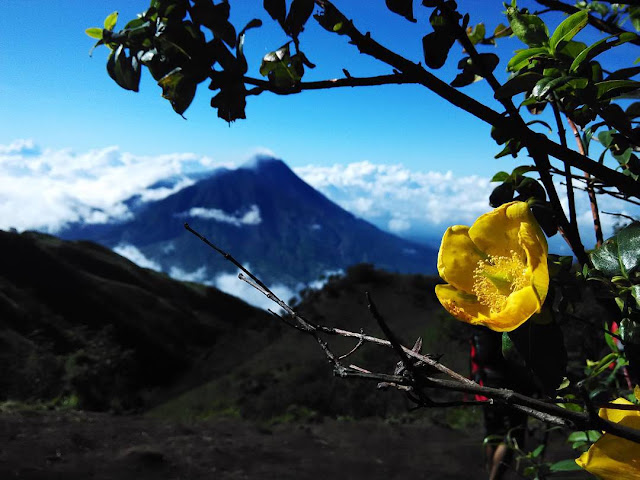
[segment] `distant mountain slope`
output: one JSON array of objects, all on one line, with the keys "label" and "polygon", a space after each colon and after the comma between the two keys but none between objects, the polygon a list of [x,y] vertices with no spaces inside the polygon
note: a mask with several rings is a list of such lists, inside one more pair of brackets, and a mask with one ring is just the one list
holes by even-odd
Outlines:
[{"label": "distant mountain slope", "polygon": [[141,268],[104,247],[88,242],[67,242],[52,236],[31,232],[20,234],[0,231],[0,341],[0,401],[8,399],[63,399],[93,409],[140,407],[151,398],[150,389],[169,386],[178,381],[188,384],[189,372],[203,357],[209,376],[222,371],[239,361],[228,356],[229,349],[246,347],[258,349],[269,341],[269,329],[275,325],[269,315],[213,288],[173,280],[164,274]]},{"label": "distant mountain slope", "polygon": [[369,262],[385,270],[409,273],[434,273],[436,251],[382,231],[339,207],[300,179],[280,160],[264,157],[235,170],[222,170],[162,200],[146,204],[131,221],[115,225],[77,225],[60,234],[65,238],[93,240],[112,248],[124,244],[132,244],[167,272],[198,273],[198,279],[213,278],[217,272],[231,271],[231,266],[183,229],[182,223],[186,221],[220,247],[228,251],[244,264],[249,264],[267,283],[282,283],[294,288],[298,283],[313,281],[328,271],[335,271],[356,263]]}]

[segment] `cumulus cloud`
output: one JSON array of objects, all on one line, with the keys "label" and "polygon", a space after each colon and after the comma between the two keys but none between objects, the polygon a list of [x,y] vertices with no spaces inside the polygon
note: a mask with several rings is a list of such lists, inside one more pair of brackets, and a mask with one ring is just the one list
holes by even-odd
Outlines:
[{"label": "cumulus cloud", "polygon": [[147,268],[158,271],[162,271],[161,265],[151,259],[147,258],[140,250],[133,245],[129,244],[118,244],[113,250],[118,254],[128,259],[139,266],[145,268]]},{"label": "cumulus cloud", "polygon": [[262,221],[259,208],[257,205],[251,205],[249,209],[244,213],[235,212],[231,214],[229,214],[220,209],[210,208],[195,207],[186,212],[178,214],[178,216],[186,217],[199,218],[207,220],[214,220],[220,222],[227,223],[237,227],[245,225],[259,225]]},{"label": "cumulus cloud", "polygon": [[[161,199],[193,183],[189,177],[190,173],[201,172],[225,165],[210,158],[189,153],[180,153],[155,156],[141,156],[123,152],[116,146],[82,152],[75,152],[69,149],[42,149],[32,140],[17,140],[8,145],[0,145],[0,228],[35,229],[55,233],[70,222],[101,223],[129,218],[131,211],[124,201],[137,194],[142,202]],[[165,179],[173,179],[170,184],[158,187],[154,184]]]},{"label": "cumulus cloud", "polygon": [[452,172],[420,172],[412,171],[399,164],[377,165],[364,161],[344,165],[322,166],[310,165],[294,169],[296,173],[308,183],[344,208],[384,229],[400,234],[414,233],[419,234],[426,230],[440,232],[452,223],[468,224],[488,209],[488,199],[493,187],[487,178],[473,176],[455,177]]},{"label": "cumulus cloud", "polygon": [[[435,247],[447,226],[458,224],[470,225],[477,217],[490,209],[488,198],[496,184],[483,177],[475,176],[455,176],[450,172],[421,172],[413,171],[399,164],[376,165],[366,161],[340,165],[326,166],[309,165],[295,169],[296,173],[308,183],[347,210],[367,220],[383,229],[399,235],[432,240]],[[576,192],[576,204],[585,245],[590,248],[594,243],[591,211],[587,195],[583,192]],[[640,208],[607,196],[601,196],[598,201],[601,211],[619,212],[636,217],[640,216]],[[614,225],[621,220],[611,215],[601,214],[604,236],[612,235]],[[564,253],[568,252],[562,241],[555,238],[549,244],[555,249]],[[558,183],[557,188],[566,210],[567,203],[564,186]]]}]

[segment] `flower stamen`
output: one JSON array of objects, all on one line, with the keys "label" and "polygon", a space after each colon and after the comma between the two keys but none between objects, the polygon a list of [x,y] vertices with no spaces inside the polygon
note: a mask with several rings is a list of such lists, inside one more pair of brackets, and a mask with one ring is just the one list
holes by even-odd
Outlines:
[{"label": "flower stamen", "polygon": [[485,259],[478,261],[478,265],[474,271],[474,279],[473,292],[480,303],[488,307],[492,313],[497,313],[505,308],[508,298],[511,294],[529,285],[531,280],[527,274],[527,267],[521,256],[512,250],[510,256],[489,256]]}]

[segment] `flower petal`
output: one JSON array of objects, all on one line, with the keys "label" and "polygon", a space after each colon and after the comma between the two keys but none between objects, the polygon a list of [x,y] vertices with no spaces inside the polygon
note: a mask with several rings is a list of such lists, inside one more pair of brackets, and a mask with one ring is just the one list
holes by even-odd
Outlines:
[{"label": "flower petal", "polygon": [[472,293],[474,281],[473,276],[474,268],[484,256],[477,248],[468,235],[469,227],[465,226],[457,225],[448,228],[443,237],[438,255],[437,269],[441,278],[456,288],[462,290],[467,293]]},{"label": "flower petal", "polygon": [[513,202],[503,205],[479,217],[469,230],[469,236],[477,247],[482,251],[490,255],[507,257],[511,256],[511,250],[521,254],[519,238],[520,225],[524,222],[536,224],[536,221],[525,202]]},{"label": "flower petal", "polygon": [[[575,461],[582,468],[604,480],[635,479],[640,479],[640,444],[606,433],[588,450]],[[640,429],[640,417],[627,417],[628,419],[639,420],[632,425],[628,420],[620,423],[625,424],[630,427]]]},{"label": "flower petal", "polygon": [[547,243],[543,233],[536,223],[525,223],[521,224],[518,234],[519,241],[521,246],[525,252],[527,259],[527,265],[531,268],[532,284],[537,293],[541,303],[543,304],[548,292],[549,280],[549,276],[547,260]]},{"label": "flower petal", "polygon": [[[604,419],[615,423],[619,423],[626,418],[631,416],[635,416],[640,417],[640,411],[636,410],[624,410],[609,408],[601,408],[599,412],[599,416]],[[631,402],[624,398],[619,398],[611,402],[615,404],[626,405],[633,405]]]},{"label": "flower petal", "polygon": [[435,286],[435,292],[438,299],[445,309],[452,315],[458,319],[467,323],[474,324],[478,324],[479,317],[488,314],[488,308],[478,302],[477,298],[474,295],[465,293],[448,284],[444,285],[440,284]]},{"label": "flower petal", "polygon": [[513,293],[508,297],[506,307],[499,312],[493,313],[487,318],[481,319],[479,323],[483,324],[492,330],[499,332],[512,331],[521,325],[535,313],[540,312],[542,304],[534,288],[530,286],[519,290]]}]

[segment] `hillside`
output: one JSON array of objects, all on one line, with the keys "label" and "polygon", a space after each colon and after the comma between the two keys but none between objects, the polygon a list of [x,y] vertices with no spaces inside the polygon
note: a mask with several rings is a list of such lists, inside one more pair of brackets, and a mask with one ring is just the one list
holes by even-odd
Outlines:
[{"label": "hillside", "polygon": [[175,281],[163,274],[141,268],[106,248],[89,242],[67,242],[52,236],[31,232],[20,234],[0,231],[0,251],[4,252],[0,264],[0,372],[0,399],[52,400],[91,409],[122,409],[141,408],[163,396],[158,391],[189,380],[189,375],[205,356],[210,376],[227,368],[231,361],[225,354],[241,341],[258,348],[267,342],[270,329],[277,331],[269,315],[215,289],[195,284]]},{"label": "hillside", "polygon": [[[332,369],[318,345],[312,338],[289,327],[261,351],[252,351],[241,366],[175,398],[153,410],[154,415],[184,419],[228,416],[275,421],[314,418],[326,415],[336,417],[403,416],[410,405],[399,391],[378,391],[374,383],[332,377]],[[303,300],[295,309],[314,321],[354,331],[362,329],[369,334],[381,336],[379,329],[368,313],[364,293],[369,290],[383,315],[405,344],[412,344],[419,335],[423,338],[426,353],[443,354],[442,361],[465,373],[468,369],[468,330],[465,325],[452,320],[440,306],[434,294],[434,286],[440,280],[435,277],[393,274],[375,269],[370,265],[362,264],[349,268],[344,277],[332,277],[322,290],[303,292]],[[365,345],[347,360],[364,368],[391,373],[398,359],[390,349]],[[329,338],[330,345],[336,354],[346,353],[356,345],[354,339]]]}]

